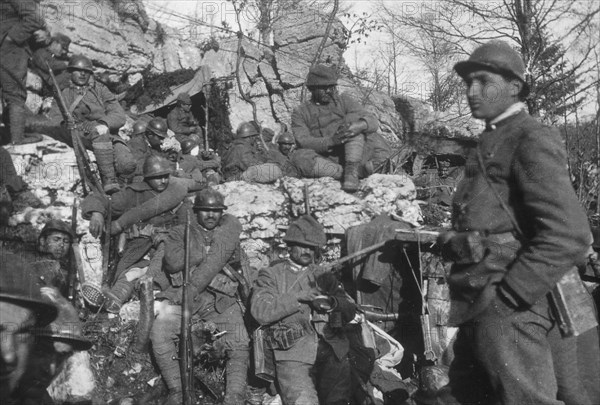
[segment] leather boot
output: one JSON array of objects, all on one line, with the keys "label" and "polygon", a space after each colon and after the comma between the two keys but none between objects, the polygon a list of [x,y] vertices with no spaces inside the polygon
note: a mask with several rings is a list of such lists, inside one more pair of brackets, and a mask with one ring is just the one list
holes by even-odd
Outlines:
[{"label": "leather boot", "polygon": [[11,136],[11,140],[12,144],[17,145],[40,142],[42,140],[42,136],[38,134],[25,133],[25,106],[13,104],[9,106],[9,128]]},{"label": "leather boot", "polygon": [[119,190],[119,186],[116,180],[114,165],[113,149],[112,142],[94,142],[92,146],[103,183],[104,192],[108,194],[113,194]]},{"label": "leather boot", "polygon": [[342,190],[351,193],[358,191],[359,187],[358,171],[360,163],[358,162],[346,162],[344,169],[344,173],[342,185]]},{"label": "leather boot", "polygon": [[225,396],[223,401],[223,405],[245,405],[245,395],[247,378],[249,351],[247,350],[238,350],[240,349],[230,351],[226,367],[226,385]]}]

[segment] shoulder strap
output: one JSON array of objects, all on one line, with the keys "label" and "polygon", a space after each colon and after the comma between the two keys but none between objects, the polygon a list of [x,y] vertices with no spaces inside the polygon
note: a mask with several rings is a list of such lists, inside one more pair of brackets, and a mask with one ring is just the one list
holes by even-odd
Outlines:
[{"label": "shoulder strap", "polygon": [[73,102],[69,107],[69,113],[72,114],[75,109],[79,104],[82,100],[87,92],[87,90],[86,90],[81,94],[80,94],[75,98]]}]

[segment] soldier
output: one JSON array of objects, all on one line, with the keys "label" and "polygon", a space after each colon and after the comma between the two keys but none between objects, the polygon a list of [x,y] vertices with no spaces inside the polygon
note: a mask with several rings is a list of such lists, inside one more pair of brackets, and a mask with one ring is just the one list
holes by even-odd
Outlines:
[{"label": "soldier", "polygon": [[[122,304],[131,298],[136,280],[148,271],[159,280],[164,247],[160,245],[169,229],[185,220],[185,212],[190,208],[185,198],[188,194],[205,186],[192,180],[171,177],[171,167],[166,159],[155,156],[148,156],[143,166],[144,181],[132,183],[112,196],[112,223],[109,231],[113,236],[123,232],[125,241],[112,287],[102,292],[106,298],[105,307],[109,312],[118,313]],[[102,196],[92,194],[84,200],[81,207],[83,218],[90,220],[90,233],[96,238],[103,232],[108,203]],[[101,302],[96,301],[97,294],[90,295],[83,291],[87,300],[99,306]],[[145,254],[150,254],[151,260],[144,260]]]},{"label": "soldier", "polygon": [[[86,57],[82,55],[75,55],[70,58],[68,66],[71,83],[61,92],[66,104],[71,111],[76,123],[80,138],[85,148],[93,150],[104,187],[104,191],[110,194],[118,191],[119,187],[114,169],[124,180],[132,175],[136,167],[131,153],[124,140],[118,136],[118,129],[125,124],[126,118],[125,113],[113,94],[102,84],[92,79],[94,72],[92,62]],[[49,113],[50,125],[37,123],[32,126],[36,132],[44,132],[56,139],[72,146],[72,139],[65,126],[63,117],[58,105],[54,103]]]},{"label": "soldier", "polygon": [[[222,271],[225,266],[230,264],[230,271],[236,271],[241,265],[242,254],[239,237],[242,229],[240,222],[234,217],[223,212],[226,208],[223,196],[213,189],[206,189],[197,193],[193,208],[196,215],[196,221],[191,221],[190,234],[190,261],[191,273],[190,296],[193,297],[191,310],[195,313],[194,318],[215,324],[218,331],[225,332],[221,338],[227,354],[226,375],[226,385],[224,405],[240,405],[244,404],[249,353],[249,338],[244,325],[242,307],[237,303],[236,294],[238,282]],[[179,335],[181,320],[181,287],[171,287],[156,298],[167,300],[157,316],[151,331],[151,338],[154,355],[164,381],[169,389],[169,397],[165,404],[180,404],[182,399],[181,376],[174,339]],[[166,271],[174,275],[184,270],[185,245],[184,240],[185,226],[178,226],[170,232],[166,241],[165,254]]]},{"label": "soldier", "polygon": [[341,179],[343,169],[341,165],[324,158],[311,149],[296,149],[296,142],[292,133],[288,132],[284,132],[277,137],[278,148],[269,150],[268,154],[271,161],[278,164],[282,171],[284,176],[313,178],[324,177],[332,177],[337,180]]},{"label": "soldier", "polygon": [[220,177],[218,173],[220,169],[221,161],[220,157],[213,152],[209,151],[202,151],[199,157],[199,146],[195,140],[189,138],[181,141],[181,153],[178,164],[180,170],[198,180],[204,178],[209,182],[213,184],[218,184],[220,181]]},{"label": "soldier", "polygon": [[347,404],[352,400],[351,373],[348,357],[349,343],[340,328],[355,317],[356,306],[346,299],[343,289],[333,274],[322,269],[316,264],[320,258],[320,249],[326,244],[326,237],[322,226],[311,215],[305,215],[291,224],[284,238],[289,250],[290,259],[274,263],[268,268],[261,270],[255,283],[251,301],[251,315],[262,325],[267,326],[268,343],[273,351],[275,361],[276,377],[284,405]]},{"label": "soldier", "polygon": [[50,37],[39,4],[38,0],[25,3],[18,0],[1,0],[0,5],[1,9],[0,38],[0,85],[4,99],[8,107],[8,114],[4,114],[5,122],[10,130],[11,142],[15,145],[38,142],[43,138],[39,135],[25,134],[25,102],[27,97],[26,84],[27,67],[30,53],[28,42],[32,39],[38,43],[46,45]]},{"label": "soldier", "polygon": [[177,95],[177,105],[171,110],[167,116],[167,122],[169,129],[173,131],[177,140],[182,141],[187,138],[193,139],[203,146],[203,143],[202,129],[200,127],[198,122],[191,111],[192,101],[188,93],[183,92]]},{"label": "soldier", "polygon": [[134,132],[128,144],[135,160],[137,169],[135,175],[142,175],[143,164],[148,156],[166,157],[166,154],[162,151],[161,146],[164,139],[168,137],[167,130],[167,123],[161,118],[154,118],[146,124],[140,121],[134,123]]},{"label": "soldier", "polygon": [[428,201],[437,204],[447,207],[451,207],[452,196],[455,191],[458,184],[464,176],[464,172],[462,168],[458,167],[451,168],[452,160],[450,155],[436,155],[435,159],[437,164],[437,169],[435,175],[428,173],[416,177],[414,180],[415,186],[425,188]]},{"label": "soldier", "polygon": [[258,148],[259,134],[257,127],[252,122],[243,122],[238,128],[236,132],[235,138],[230,148],[223,154],[223,173],[225,181],[234,181],[241,180],[250,182],[267,183],[271,183],[282,177],[282,172],[278,165],[272,163],[268,163],[268,159],[265,153]]},{"label": "soldier", "polygon": [[[558,131],[540,124],[528,114],[526,105],[522,101],[530,91],[524,77],[525,66],[519,54],[504,41],[491,41],[475,49],[467,61],[458,62],[453,68],[466,82],[468,100],[473,117],[486,121],[486,128],[468,157],[466,177],[460,183],[453,199],[453,230],[441,236],[439,241],[448,257],[455,262],[448,277],[451,296],[450,323],[460,327],[454,347],[455,356],[450,369],[450,384],[439,393],[439,403],[470,403],[515,405],[528,404],[599,404],[597,378],[600,361],[597,328],[592,328],[578,337],[563,337],[547,295],[563,276],[585,261],[585,256],[590,244],[590,228],[584,212],[574,192],[567,169],[565,148]],[[595,313],[587,292],[575,297],[582,313]],[[578,358],[578,353],[585,353],[585,362]],[[574,281],[579,283],[577,272],[573,272]]]},{"label": "soldier", "polygon": [[34,276],[23,263],[18,256],[2,254],[0,258],[0,338],[2,343],[0,347],[0,368],[1,372],[0,385],[0,402],[6,404],[25,372],[34,341],[33,336],[34,327],[47,325],[57,317],[57,308],[53,303],[44,299],[41,294],[40,290],[35,284]]},{"label": "soldier", "polygon": [[52,95],[54,90],[52,81],[49,73],[48,66],[49,65],[56,77],[61,90],[68,86],[70,79],[67,71],[68,65],[68,57],[69,47],[71,40],[67,35],[57,33],[51,37],[51,43],[46,47],[42,47],[35,50],[32,57],[31,64],[32,71],[42,79],[43,83],[43,88],[42,90],[44,95]]},{"label": "soldier", "polygon": [[300,147],[312,149],[322,156],[344,165],[344,176],[341,187],[346,191],[351,192],[357,191],[359,186],[358,179],[366,177],[372,173],[376,167],[385,161],[389,154],[389,147],[381,135],[377,133],[379,123],[376,117],[364,109],[359,103],[346,93],[337,94],[337,73],[334,68],[323,65],[317,65],[310,69],[305,83],[311,94],[311,100],[295,108],[292,114],[292,131]]},{"label": "soldier", "polygon": [[2,147],[0,147],[0,226],[4,226],[8,225],[8,220],[13,209],[12,198],[25,187],[25,184],[20,176],[18,176],[10,153]]}]

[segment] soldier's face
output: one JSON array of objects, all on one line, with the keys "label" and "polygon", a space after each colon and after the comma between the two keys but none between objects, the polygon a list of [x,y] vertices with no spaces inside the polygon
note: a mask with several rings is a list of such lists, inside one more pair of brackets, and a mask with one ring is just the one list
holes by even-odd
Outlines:
[{"label": "soldier's face", "polygon": [[293,143],[279,143],[279,149],[283,155],[287,156],[291,153],[295,146],[295,144]]},{"label": "soldier's face", "polygon": [[295,244],[292,244],[289,249],[290,255],[290,259],[294,262],[302,266],[305,266],[315,262],[315,248],[307,246]]},{"label": "soldier's face", "polygon": [[71,80],[75,85],[80,86],[86,86],[89,81],[92,74],[91,72],[84,70],[77,69],[73,69],[71,72]]},{"label": "soldier's face", "polygon": [[166,174],[166,175],[154,177],[146,178],[145,182],[146,181],[154,191],[158,192],[162,192],[163,191],[168,187],[170,174]]},{"label": "soldier's face", "polygon": [[148,141],[152,148],[159,150],[162,143],[162,138],[151,132],[147,132],[146,134]]},{"label": "soldier's face", "polygon": [[465,80],[467,87],[467,99],[474,118],[483,119],[488,121],[493,119],[505,111],[510,106],[518,101],[518,97],[521,87],[518,79],[509,79],[499,74],[484,70],[477,70],[468,74]]},{"label": "soldier's face", "polygon": [[312,94],[312,99],[315,103],[322,104],[328,104],[333,101],[334,94],[335,90],[335,86],[317,86],[309,88]]},{"label": "soldier's face", "polygon": [[182,108],[183,111],[188,112],[191,110],[192,105],[193,104],[189,103],[180,102],[180,104]]},{"label": "soldier's face", "polygon": [[62,259],[67,256],[71,242],[71,239],[69,235],[62,232],[56,232],[54,231],[41,238],[40,239],[40,247],[42,252],[50,254],[54,259],[58,260]]},{"label": "soldier's face", "polygon": [[33,343],[33,337],[31,333],[31,328],[35,323],[35,316],[33,311],[10,302],[0,301],[0,347],[1,351],[0,368],[0,403],[5,403],[11,393],[16,387],[26,368],[30,351]]},{"label": "soldier's face", "polygon": [[214,229],[218,224],[223,214],[223,210],[219,209],[200,209],[196,210],[197,222],[203,227],[208,230]]}]

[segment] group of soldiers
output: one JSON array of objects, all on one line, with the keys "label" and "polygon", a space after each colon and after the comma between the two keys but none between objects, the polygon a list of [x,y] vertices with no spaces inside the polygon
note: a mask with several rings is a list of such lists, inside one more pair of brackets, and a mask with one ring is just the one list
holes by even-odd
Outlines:
[{"label": "group of soldiers", "polygon": [[[152,277],[156,312],[150,335],[153,356],[169,392],[166,405],[187,401],[176,345],[184,312],[192,311],[194,324],[224,349],[226,383],[224,405],[244,404],[252,348],[262,343],[264,362],[270,362],[270,374],[285,405],[339,405],[364,403],[357,393],[369,379],[376,353],[367,352],[352,323],[360,309],[334,274],[322,264],[321,251],[327,240],[322,226],[309,214],[292,221],[284,236],[289,257],[252,272],[240,243],[241,223],[226,211],[225,196],[206,184],[234,180],[270,183],[283,176],[314,177],[330,176],[341,180],[343,190],[355,192],[361,179],[376,171],[389,156],[389,149],[378,131],[378,120],[351,97],[337,92],[337,71],[321,64],[311,68],[305,81],[312,98],[293,110],[291,130],[276,137],[277,149],[266,150],[260,141],[261,129],[252,122],[241,123],[228,150],[220,158],[204,147],[207,135],[192,114],[190,96],[182,93],[167,120],[160,118],[136,122],[129,142],[117,135],[126,114],[114,95],[93,77],[95,68],[86,56],[73,55],[64,68],[61,92],[83,146],[94,152],[104,188],[87,196],[80,207],[93,236],[115,236],[120,257],[112,285],[81,290],[88,303],[116,314],[133,295],[141,278]],[[447,385],[419,402],[440,404],[567,405],[600,403],[597,377],[600,373],[600,348],[595,311],[576,270],[584,266],[593,244],[588,221],[575,195],[566,168],[565,152],[558,133],[530,118],[523,101],[529,92],[523,59],[505,42],[493,41],[476,48],[468,60],[455,64],[455,71],[464,79],[472,115],[487,125],[467,159],[466,175],[451,179],[448,188],[457,192],[436,196],[452,209],[452,228],[437,240],[444,257],[453,263],[447,278],[451,294],[450,323],[459,327]],[[0,397],[4,403],[52,403],[45,390],[54,372],[36,376],[38,370],[55,370],[71,351],[88,349],[92,343],[82,335],[78,313],[66,299],[70,280],[63,264],[75,235],[70,227],[59,221],[48,222],[33,250],[1,255],[0,316],[2,327]],[[19,6],[18,1],[1,1],[8,12],[1,23],[1,85],[8,107],[8,128],[14,145],[37,139],[25,135],[23,75],[28,61],[28,41],[47,42],[45,25],[39,14]],[[36,123],[35,129],[75,146],[63,111],[52,106],[49,122]],[[572,294],[582,315],[566,326],[557,310],[555,287]],[[63,58],[64,38],[55,37],[55,46],[39,58]],[[440,165],[440,179],[449,178],[445,164]],[[186,255],[189,259],[190,278],[185,282]],[[172,154],[166,144],[180,145]],[[186,198],[195,192],[193,204]]]}]

